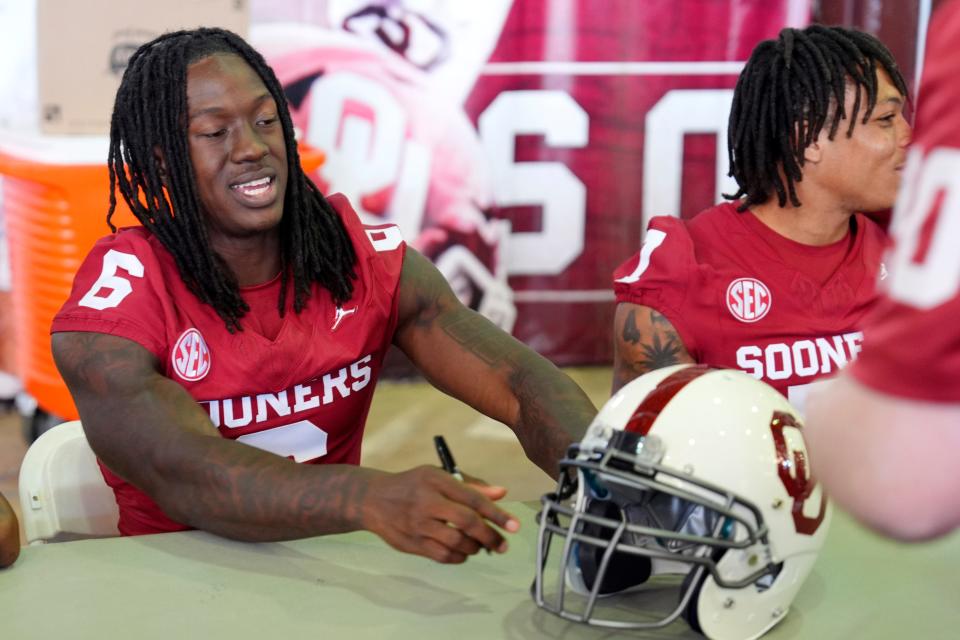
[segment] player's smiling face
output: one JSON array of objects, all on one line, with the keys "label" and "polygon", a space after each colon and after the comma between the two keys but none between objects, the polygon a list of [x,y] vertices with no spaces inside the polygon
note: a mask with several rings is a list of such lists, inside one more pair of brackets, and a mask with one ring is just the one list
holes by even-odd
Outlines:
[{"label": "player's smiling face", "polygon": [[285,141],[276,103],[256,72],[237,55],[217,53],[189,65],[187,73],[188,141],[200,201],[204,211],[212,243],[216,245],[220,239],[250,236],[275,229],[282,216],[287,177],[287,163]]},{"label": "player's smiling face", "polygon": [[[852,136],[848,138],[849,119],[843,119],[833,140],[828,140],[829,119],[821,131],[816,144],[820,145],[822,151],[821,162],[811,168],[822,183],[843,205],[853,211],[877,211],[892,207],[896,199],[912,128],[903,115],[905,97],[901,95],[886,72],[879,68],[877,102],[866,124],[862,121],[866,99],[866,91],[861,91],[861,106]],[[856,94],[850,87],[846,96],[846,113],[852,113]],[[807,166],[803,176],[807,178]]]}]

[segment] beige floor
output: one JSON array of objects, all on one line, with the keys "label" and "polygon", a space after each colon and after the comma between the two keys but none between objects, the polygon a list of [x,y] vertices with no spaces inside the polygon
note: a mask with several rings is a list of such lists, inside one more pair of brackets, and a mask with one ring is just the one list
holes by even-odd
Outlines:
[{"label": "beige floor", "polygon": [[[395,472],[422,464],[437,465],[437,458],[433,445],[433,435],[444,434],[461,470],[491,483],[508,487],[508,500],[533,500],[552,488],[555,482],[527,460],[516,438],[508,428],[481,415],[423,382],[381,382],[376,391],[364,440],[363,465]],[[0,414],[0,491],[6,496],[19,516],[17,477],[26,446],[21,435],[20,419],[15,413]],[[582,387],[598,407],[608,397],[611,373],[608,367],[566,369],[567,373]]]}]

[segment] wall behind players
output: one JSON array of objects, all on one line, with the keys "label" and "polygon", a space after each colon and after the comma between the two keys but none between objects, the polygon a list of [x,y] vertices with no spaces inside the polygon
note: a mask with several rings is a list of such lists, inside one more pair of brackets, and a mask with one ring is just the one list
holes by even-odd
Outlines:
[{"label": "wall behind players", "polygon": [[597,2],[566,0],[499,0],[482,3],[435,0],[382,1],[358,0],[253,0],[251,38],[274,66],[288,93],[295,120],[304,140],[323,149],[329,158],[314,177],[324,190],[345,192],[369,221],[396,221],[410,242],[433,259],[465,300],[558,364],[610,363],[609,328],[614,307],[609,278],[614,267],[638,248],[646,219],[657,214],[691,215],[730,192],[725,145],[727,111],[737,75],[753,46],[788,25],[804,26],[810,18],[810,0],[661,0]]},{"label": "wall behind players", "polygon": [[[250,38],[264,52],[285,85],[301,137],[326,151],[327,161],[313,177],[325,190],[346,192],[368,220],[397,222],[410,242],[434,260],[464,300],[559,364],[610,363],[613,299],[609,289],[611,270],[638,247],[646,221],[655,214],[689,216],[730,192],[725,145],[726,112],[737,74],[756,41],[774,36],[785,25],[802,26],[812,19],[856,26],[877,34],[892,48],[910,80],[918,68],[918,42],[934,0],[493,0],[481,4],[452,0],[249,0]],[[3,69],[22,86],[23,64],[0,66],[1,103],[16,103]],[[10,351],[12,335],[8,321],[0,335],[0,354]],[[0,321],[10,314],[0,290]],[[23,3],[6,3],[7,11],[22,11]]]}]

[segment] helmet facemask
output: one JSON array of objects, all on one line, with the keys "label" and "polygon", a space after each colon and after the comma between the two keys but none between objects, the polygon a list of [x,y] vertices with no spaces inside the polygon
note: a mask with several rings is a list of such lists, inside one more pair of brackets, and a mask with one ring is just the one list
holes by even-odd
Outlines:
[{"label": "helmet facemask", "polygon": [[[545,495],[539,521],[538,571],[533,593],[538,605],[567,619],[617,629],[647,629],[665,627],[687,612],[693,595],[708,574],[722,587],[739,588],[777,575],[778,567],[771,561],[762,514],[749,501],[659,464],[663,446],[657,437],[615,431],[608,446],[587,451],[576,444],[560,465],[563,470],[556,493]],[[753,549],[757,556],[756,571],[733,579],[723,576],[717,565],[727,549]],[[547,567],[554,536],[562,543],[560,565],[566,568],[561,580],[554,580],[555,596],[548,595]],[[609,601],[614,594],[622,594],[630,602],[614,603]]]},{"label": "helmet facemask", "polygon": [[[715,640],[756,639],[783,618],[812,566],[829,526],[829,509],[808,469],[799,420],[784,398],[768,386],[736,371],[674,366],[631,382],[604,406],[581,443],[573,446],[560,464],[562,470],[556,491],[542,498],[533,598],[538,606],[565,619],[612,629],[654,629],[668,626],[682,616],[692,628]],[[652,414],[650,397],[658,404]]]}]

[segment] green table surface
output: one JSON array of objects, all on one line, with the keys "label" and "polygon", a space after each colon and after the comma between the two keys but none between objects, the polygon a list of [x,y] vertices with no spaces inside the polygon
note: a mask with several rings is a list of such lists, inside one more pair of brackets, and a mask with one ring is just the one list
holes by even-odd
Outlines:
[{"label": "green table surface", "polygon": [[[80,541],[27,547],[14,567],[0,571],[0,635],[1,639],[118,638],[258,638],[439,638],[458,640],[478,638],[699,638],[682,621],[663,631],[616,633],[567,622],[537,609],[529,596],[535,561],[535,504],[506,503],[523,524],[506,555],[476,556],[463,565],[448,566],[393,551],[375,536],[362,532],[280,543],[238,543],[200,532]],[[824,550],[785,621],[764,638],[856,639],[960,638],[960,535],[933,543],[909,546],[888,542],[860,528],[845,515],[837,512]]]}]

